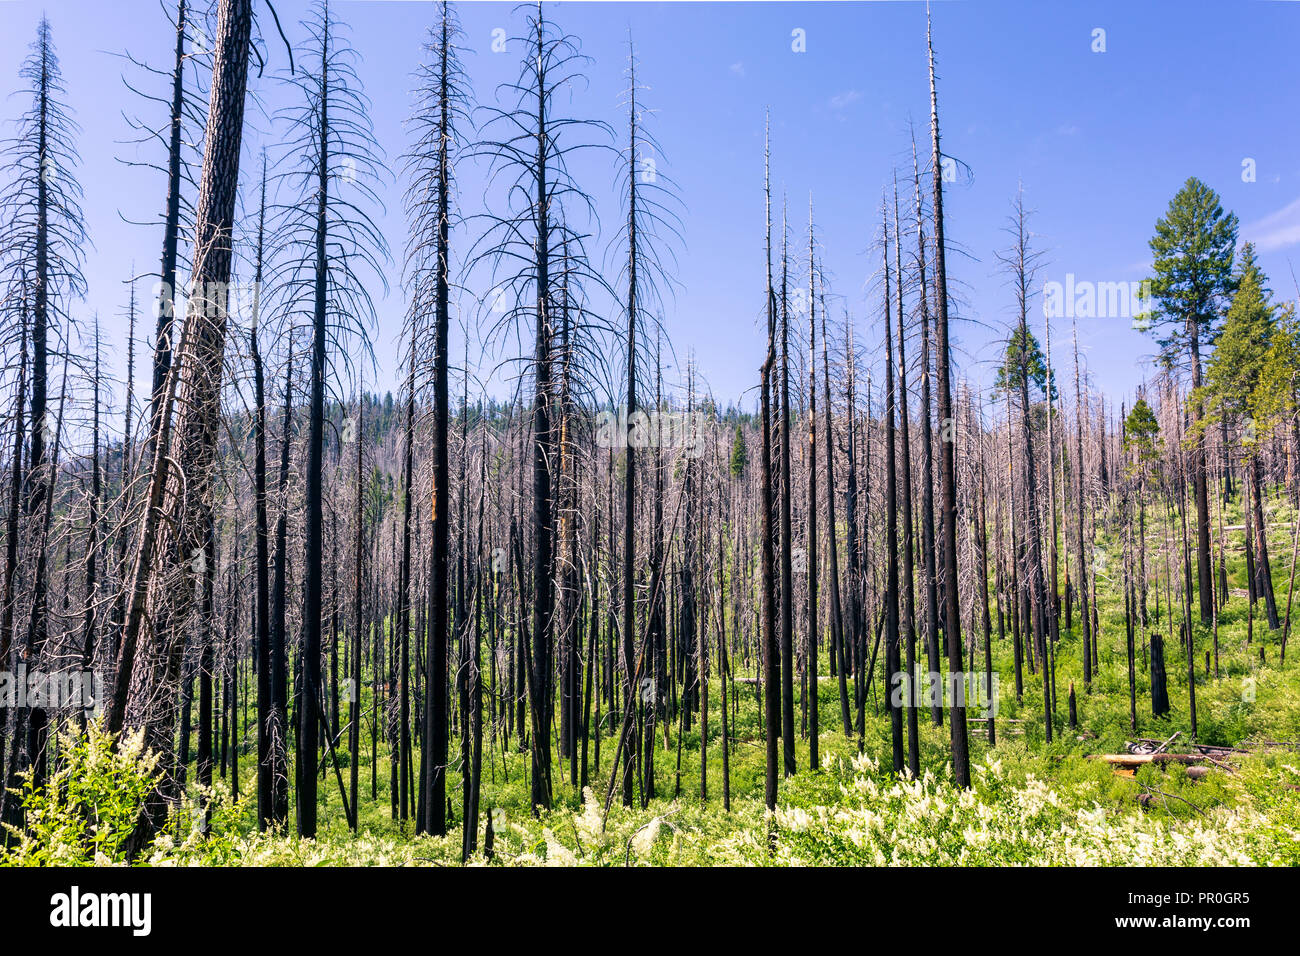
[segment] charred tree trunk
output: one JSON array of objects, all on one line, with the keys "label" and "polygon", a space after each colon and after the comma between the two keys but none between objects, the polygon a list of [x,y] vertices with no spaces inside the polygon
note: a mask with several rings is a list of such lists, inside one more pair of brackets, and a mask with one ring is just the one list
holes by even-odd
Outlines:
[{"label": "charred tree trunk", "polygon": [[[953,406],[951,394],[950,352],[942,188],[942,156],[940,144],[933,47],[929,27],[927,23],[931,106],[933,216],[935,223],[935,273],[937,306],[936,329],[936,376],[938,380],[938,411],[941,429],[941,514],[944,572],[945,630],[948,654],[947,672],[958,675],[962,670],[962,653],[958,586],[956,510],[955,435],[944,434],[944,430],[953,428]],[[970,788],[970,777],[967,732],[964,703],[954,702],[950,715],[951,743],[954,778],[959,787]]]}]

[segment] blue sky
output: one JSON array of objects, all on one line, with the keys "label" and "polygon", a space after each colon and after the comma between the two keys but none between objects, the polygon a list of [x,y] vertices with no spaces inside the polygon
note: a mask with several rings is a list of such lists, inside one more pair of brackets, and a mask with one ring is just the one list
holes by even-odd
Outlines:
[{"label": "blue sky", "polygon": [[[960,300],[957,362],[984,382],[1014,304],[993,254],[1009,242],[1003,229],[1018,182],[1023,181],[1046,281],[1134,282],[1147,275],[1152,225],[1190,174],[1206,180],[1239,217],[1280,297],[1296,297],[1290,263],[1300,245],[1300,149],[1291,43],[1300,32],[1300,3],[1260,0],[1208,3],[1048,3],[948,0],[933,7],[945,152],[970,167],[946,192],[950,279]],[[684,206],[677,295],[665,304],[665,323],[680,359],[692,352],[718,400],[752,402],[764,348],[759,317],[763,300],[762,157],[764,111],[771,108],[774,187],[788,192],[801,285],[808,198],[813,193],[827,269],[870,359],[880,347],[876,239],[881,192],[896,168],[910,176],[909,121],[925,140],[928,115],[923,3],[562,3],[548,4],[550,14],[592,57],[588,84],[574,91],[572,113],[604,119],[620,131],[626,36],[633,32],[664,171],[676,181]],[[122,113],[152,111],[122,85],[124,49],[161,67],[170,63],[171,31],[154,0],[0,0],[0,92],[18,89],[17,71],[43,9],[50,18],[71,106],[83,129],[79,138],[87,225],[95,247],[87,254],[88,299],[73,309],[80,317],[98,311],[122,375],[124,276],[156,267],[161,230],[124,222],[156,217],[164,199],[161,176],[116,161],[136,157]],[[394,167],[407,144],[408,91],[434,7],[418,0],[336,0],[336,14],[349,24],[379,141]],[[1154,344],[1122,318],[1081,319],[1080,340],[1094,381],[1118,401],[1143,379]],[[494,27],[517,33],[523,18],[509,2],[458,4],[476,98],[491,103],[496,85],[516,73],[522,48],[490,52]],[[394,386],[402,306],[395,264],[392,294],[379,300],[375,346],[380,387]],[[588,251],[598,260],[619,220],[612,164],[601,161],[581,169],[607,231]],[[287,64],[282,44],[272,32],[265,40],[272,70],[253,82],[267,116],[293,95],[272,73]],[[406,242],[399,187],[392,186],[380,222],[396,257]],[[282,0],[275,4],[291,40],[302,41],[305,2]],[[250,107],[249,152],[277,137],[263,111]],[[463,211],[478,211],[477,172],[460,171]],[[1054,359],[1062,368],[1069,331],[1065,322],[1053,325]],[[26,104],[22,96],[0,100],[0,118],[9,123]],[[806,53],[791,50],[794,29],[806,31]],[[256,164],[249,158],[242,173],[251,198]],[[1097,29],[1104,30],[1105,52],[1094,52]],[[1245,161],[1253,159],[1254,181],[1243,181]],[[471,347],[471,363],[493,364]]]}]

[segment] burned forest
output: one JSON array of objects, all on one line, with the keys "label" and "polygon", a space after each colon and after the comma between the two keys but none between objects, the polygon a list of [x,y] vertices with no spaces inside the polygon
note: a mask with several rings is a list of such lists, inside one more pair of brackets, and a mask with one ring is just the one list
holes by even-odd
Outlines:
[{"label": "burned forest", "polygon": [[[995,106],[966,39],[970,4],[731,4],[741,25],[702,66],[713,5],[187,0],[124,3],[146,25],[120,50],[68,3],[0,5],[17,59],[6,60],[0,171],[0,862],[9,865],[1300,865],[1300,675],[1290,647],[1300,541],[1300,300],[1285,247],[1296,235],[1252,206],[1255,168],[1171,151],[1139,186],[1087,199],[1033,154],[1066,127],[1016,149],[980,131]],[[832,24],[893,48],[888,90],[872,64],[830,53]],[[1103,62],[1147,27],[1116,21],[1109,34],[1068,26],[1081,63]],[[1110,202],[1125,211],[1085,235],[1117,261],[1080,260],[1070,221]],[[681,16],[680,53],[663,18]]]}]

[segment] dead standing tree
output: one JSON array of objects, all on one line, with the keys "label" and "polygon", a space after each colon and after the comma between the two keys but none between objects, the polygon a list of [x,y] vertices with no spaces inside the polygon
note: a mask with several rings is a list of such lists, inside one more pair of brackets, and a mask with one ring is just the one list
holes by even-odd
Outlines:
[{"label": "dead standing tree", "polygon": [[433,390],[433,487],[430,521],[428,604],[425,657],[426,671],[419,807],[424,808],[416,830],[442,836],[446,830],[445,811],[448,728],[449,528],[449,327],[451,279],[450,238],[454,214],[451,201],[456,154],[464,147],[458,131],[469,124],[466,79],[460,64],[459,24],[445,1],[425,47],[428,58],[416,74],[416,106],[411,120],[416,142],[403,159],[407,177],[406,210],[410,225],[405,278],[412,294],[407,329],[413,353],[427,336],[428,321],[432,312],[432,352],[420,354],[422,377],[431,379]]},{"label": "dead standing tree", "polygon": [[[626,329],[624,342],[626,375],[625,410],[627,433],[619,437],[625,454],[621,599],[621,646],[625,676],[624,707],[651,704],[655,717],[663,712],[665,688],[657,667],[654,681],[644,686],[652,689],[651,700],[638,700],[630,681],[635,669],[636,600],[634,592],[637,473],[635,422],[639,423],[637,389],[641,366],[637,355],[647,348],[647,330],[659,327],[654,309],[669,291],[676,257],[671,240],[680,236],[680,220],[676,212],[677,197],[671,180],[661,170],[663,151],[647,127],[648,110],[637,99],[644,88],[637,84],[635,49],[629,38],[627,107],[628,137],[621,173],[626,214],[625,226],[615,243],[622,266],[616,288],[625,288]],[[630,806],[633,796],[634,764],[641,764],[643,741],[638,733],[632,746],[624,750],[623,803]],[[656,534],[656,559],[652,561],[652,575],[657,583],[660,575],[658,555],[660,536]],[[653,743],[652,718],[644,740],[648,760]],[[661,587],[652,584],[656,608],[662,600]],[[652,763],[646,774],[648,790],[653,787]],[[661,495],[656,495],[657,508],[661,508]]]},{"label": "dead standing tree", "polygon": [[[897,485],[895,419],[897,400],[894,384],[894,362],[892,337],[891,274],[889,259],[889,229],[887,212],[882,198],[883,295],[885,364],[885,455],[884,462],[885,496],[884,500],[886,577],[885,582],[885,608],[886,688],[891,729],[893,771],[900,775],[904,769],[903,698],[898,694],[900,673],[900,623],[897,512]],[[903,685],[906,695],[910,697],[910,688],[906,681]]]},{"label": "dead standing tree", "polygon": [[[11,559],[6,564],[6,582],[11,582],[19,561],[30,564],[30,611],[23,653],[29,667],[37,667],[49,633],[48,571],[39,558],[45,552],[39,528],[48,527],[50,503],[57,476],[52,463],[58,450],[50,444],[57,431],[47,404],[51,339],[57,356],[73,328],[68,306],[86,293],[81,268],[86,237],[80,205],[81,189],[75,176],[78,160],[73,137],[80,131],[63,101],[66,92],[48,21],[42,17],[30,53],[19,71],[31,103],[19,119],[14,137],[3,144],[3,160],[9,183],[0,197],[0,213],[8,232],[0,253],[0,277],[7,298],[20,309],[19,322],[7,326],[2,347],[11,348],[20,339],[21,375],[29,405],[27,418],[29,443],[25,473],[15,464],[15,481],[22,472],[22,513],[10,542]],[[9,788],[18,786],[16,775],[22,764],[33,765],[41,780],[47,718],[45,709],[37,707],[25,712],[16,708],[10,713],[12,747],[0,777],[0,818],[12,823],[14,806]],[[6,603],[2,668],[11,669],[13,607]],[[35,543],[25,556],[13,547],[19,537]],[[7,584],[7,603],[17,596]],[[31,525],[31,533],[23,534],[24,523]]]},{"label": "dead standing tree", "polygon": [[[369,353],[369,331],[377,323],[367,280],[376,280],[385,290],[384,265],[388,257],[386,242],[371,218],[371,210],[383,209],[375,187],[387,177],[381,151],[373,136],[367,101],[354,66],[358,59],[323,0],[305,23],[309,66],[291,77],[301,101],[279,115],[287,125],[277,184],[292,197],[275,207],[276,232],[282,255],[272,281],[287,313],[302,315],[309,323],[311,334],[306,493],[300,705],[298,709],[298,831],[301,836],[315,835],[319,729],[322,723],[321,648],[323,578],[324,410],[331,355],[342,358],[349,373],[354,355]],[[360,354],[348,347],[360,345]]]},{"label": "dead standing tree", "polygon": [[[1052,612],[1044,579],[1039,491],[1033,435],[1033,413],[1030,398],[1030,381],[1045,392],[1052,390],[1037,342],[1028,330],[1028,315],[1040,254],[1032,249],[1026,209],[1023,202],[1023,190],[1018,190],[1006,231],[1013,237],[1011,247],[995,254],[1009,276],[1015,296],[1015,323],[1008,344],[1005,363],[999,374],[1000,386],[1014,393],[1020,404],[1022,437],[1024,488],[1027,504],[1026,553],[1023,569],[1027,581],[1035,648],[1041,663],[1049,660],[1050,616]],[[1046,740],[1052,740],[1051,669],[1045,662],[1042,668],[1044,696],[1044,723]],[[1085,649],[1085,676],[1089,659]],[[1085,638],[1085,648],[1091,646]]]},{"label": "dead standing tree", "polygon": [[[806,541],[808,568],[806,635],[807,706],[810,770],[816,772],[819,768],[818,740],[820,732],[818,654],[819,623],[818,618],[817,486],[816,409],[816,283],[815,239],[812,198],[810,193],[809,204],[809,246],[807,303],[809,312],[808,387],[808,415],[807,419],[808,463]],[[829,459],[830,451],[828,442],[827,454]]]},{"label": "dead standing tree", "polygon": [[762,431],[761,472],[761,625],[766,755],[765,804],[769,812],[775,809],[778,785],[778,738],[780,734],[780,702],[778,646],[776,628],[773,540],[772,434],[771,407],[772,378],[775,365],[776,298],[772,278],[771,243],[770,126],[769,120],[764,149],[764,181],[766,224],[766,270],[767,352],[761,371],[761,427]]},{"label": "dead standing tree", "polygon": [[[920,477],[921,495],[921,546],[925,594],[925,637],[928,663],[931,673],[938,673],[940,668],[938,586],[937,579],[934,516],[934,486],[931,370],[932,366],[930,332],[930,292],[927,276],[927,245],[919,165],[914,136],[912,142],[914,205],[916,228],[916,261],[921,327],[920,411],[922,468]],[[941,726],[943,718],[942,700],[932,700],[930,706],[931,720],[935,726]]]},{"label": "dead standing tree", "polygon": [[[555,635],[556,516],[554,479],[558,461],[558,437],[555,425],[554,346],[560,279],[573,283],[577,275],[597,285],[602,280],[588,268],[582,250],[584,236],[568,225],[581,213],[594,216],[594,204],[569,173],[568,162],[576,152],[609,146],[581,137],[582,130],[611,134],[609,127],[598,121],[567,117],[558,112],[559,101],[581,77],[586,62],[576,38],[562,32],[543,15],[540,2],[527,18],[525,35],[508,41],[525,49],[518,78],[501,86],[499,94],[516,99],[512,107],[484,106],[483,139],[472,152],[489,160],[491,186],[503,182],[506,193],[503,211],[481,214],[488,227],[469,251],[468,269],[485,266],[492,272],[494,288],[488,304],[499,316],[488,331],[489,340],[529,317],[533,326],[534,352],[529,366],[532,378],[532,522],[531,577],[533,586],[532,625],[524,640],[531,644],[531,659],[527,675],[531,716],[531,799],[534,809],[551,807],[550,725]],[[567,265],[557,270],[554,263],[563,247]]]},{"label": "dead standing tree", "polygon": [[894,274],[898,345],[898,406],[900,433],[899,463],[902,477],[902,514],[903,596],[901,626],[901,639],[905,640],[907,681],[906,719],[908,744],[908,770],[914,778],[920,775],[917,693],[915,686],[916,664],[916,626],[912,475],[909,405],[902,256],[902,242],[896,172],[894,178]]},{"label": "dead standing tree", "polygon": [[[950,675],[960,674],[962,667],[957,557],[954,411],[951,390],[949,315],[943,206],[943,157],[940,146],[935,63],[930,25],[927,17],[931,114],[931,138],[932,210],[935,228],[936,336],[936,376],[938,380],[938,409],[941,445],[941,514],[945,619],[944,628],[948,653],[947,671]],[[954,698],[950,716],[951,750],[955,782],[964,789],[970,787],[970,775],[965,707],[954,686]]]}]

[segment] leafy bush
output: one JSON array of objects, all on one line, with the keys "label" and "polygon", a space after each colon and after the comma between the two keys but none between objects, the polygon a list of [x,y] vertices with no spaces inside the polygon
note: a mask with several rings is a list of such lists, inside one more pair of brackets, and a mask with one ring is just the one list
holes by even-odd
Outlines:
[{"label": "leafy bush", "polygon": [[8,851],[0,850],[0,864],[73,866],[125,864],[124,844],[134,828],[145,801],[157,786],[157,756],[143,747],[143,732],[123,735],[115,748],[113,736],[103,731],[97,722],[91,722],[83,733],[71,723],[59,734],[60,749],[55,768],[44,787],[36,788],[30,773],[25,774],[20,794],[26,815],[26,830],[6,825],[17,841]]}]

